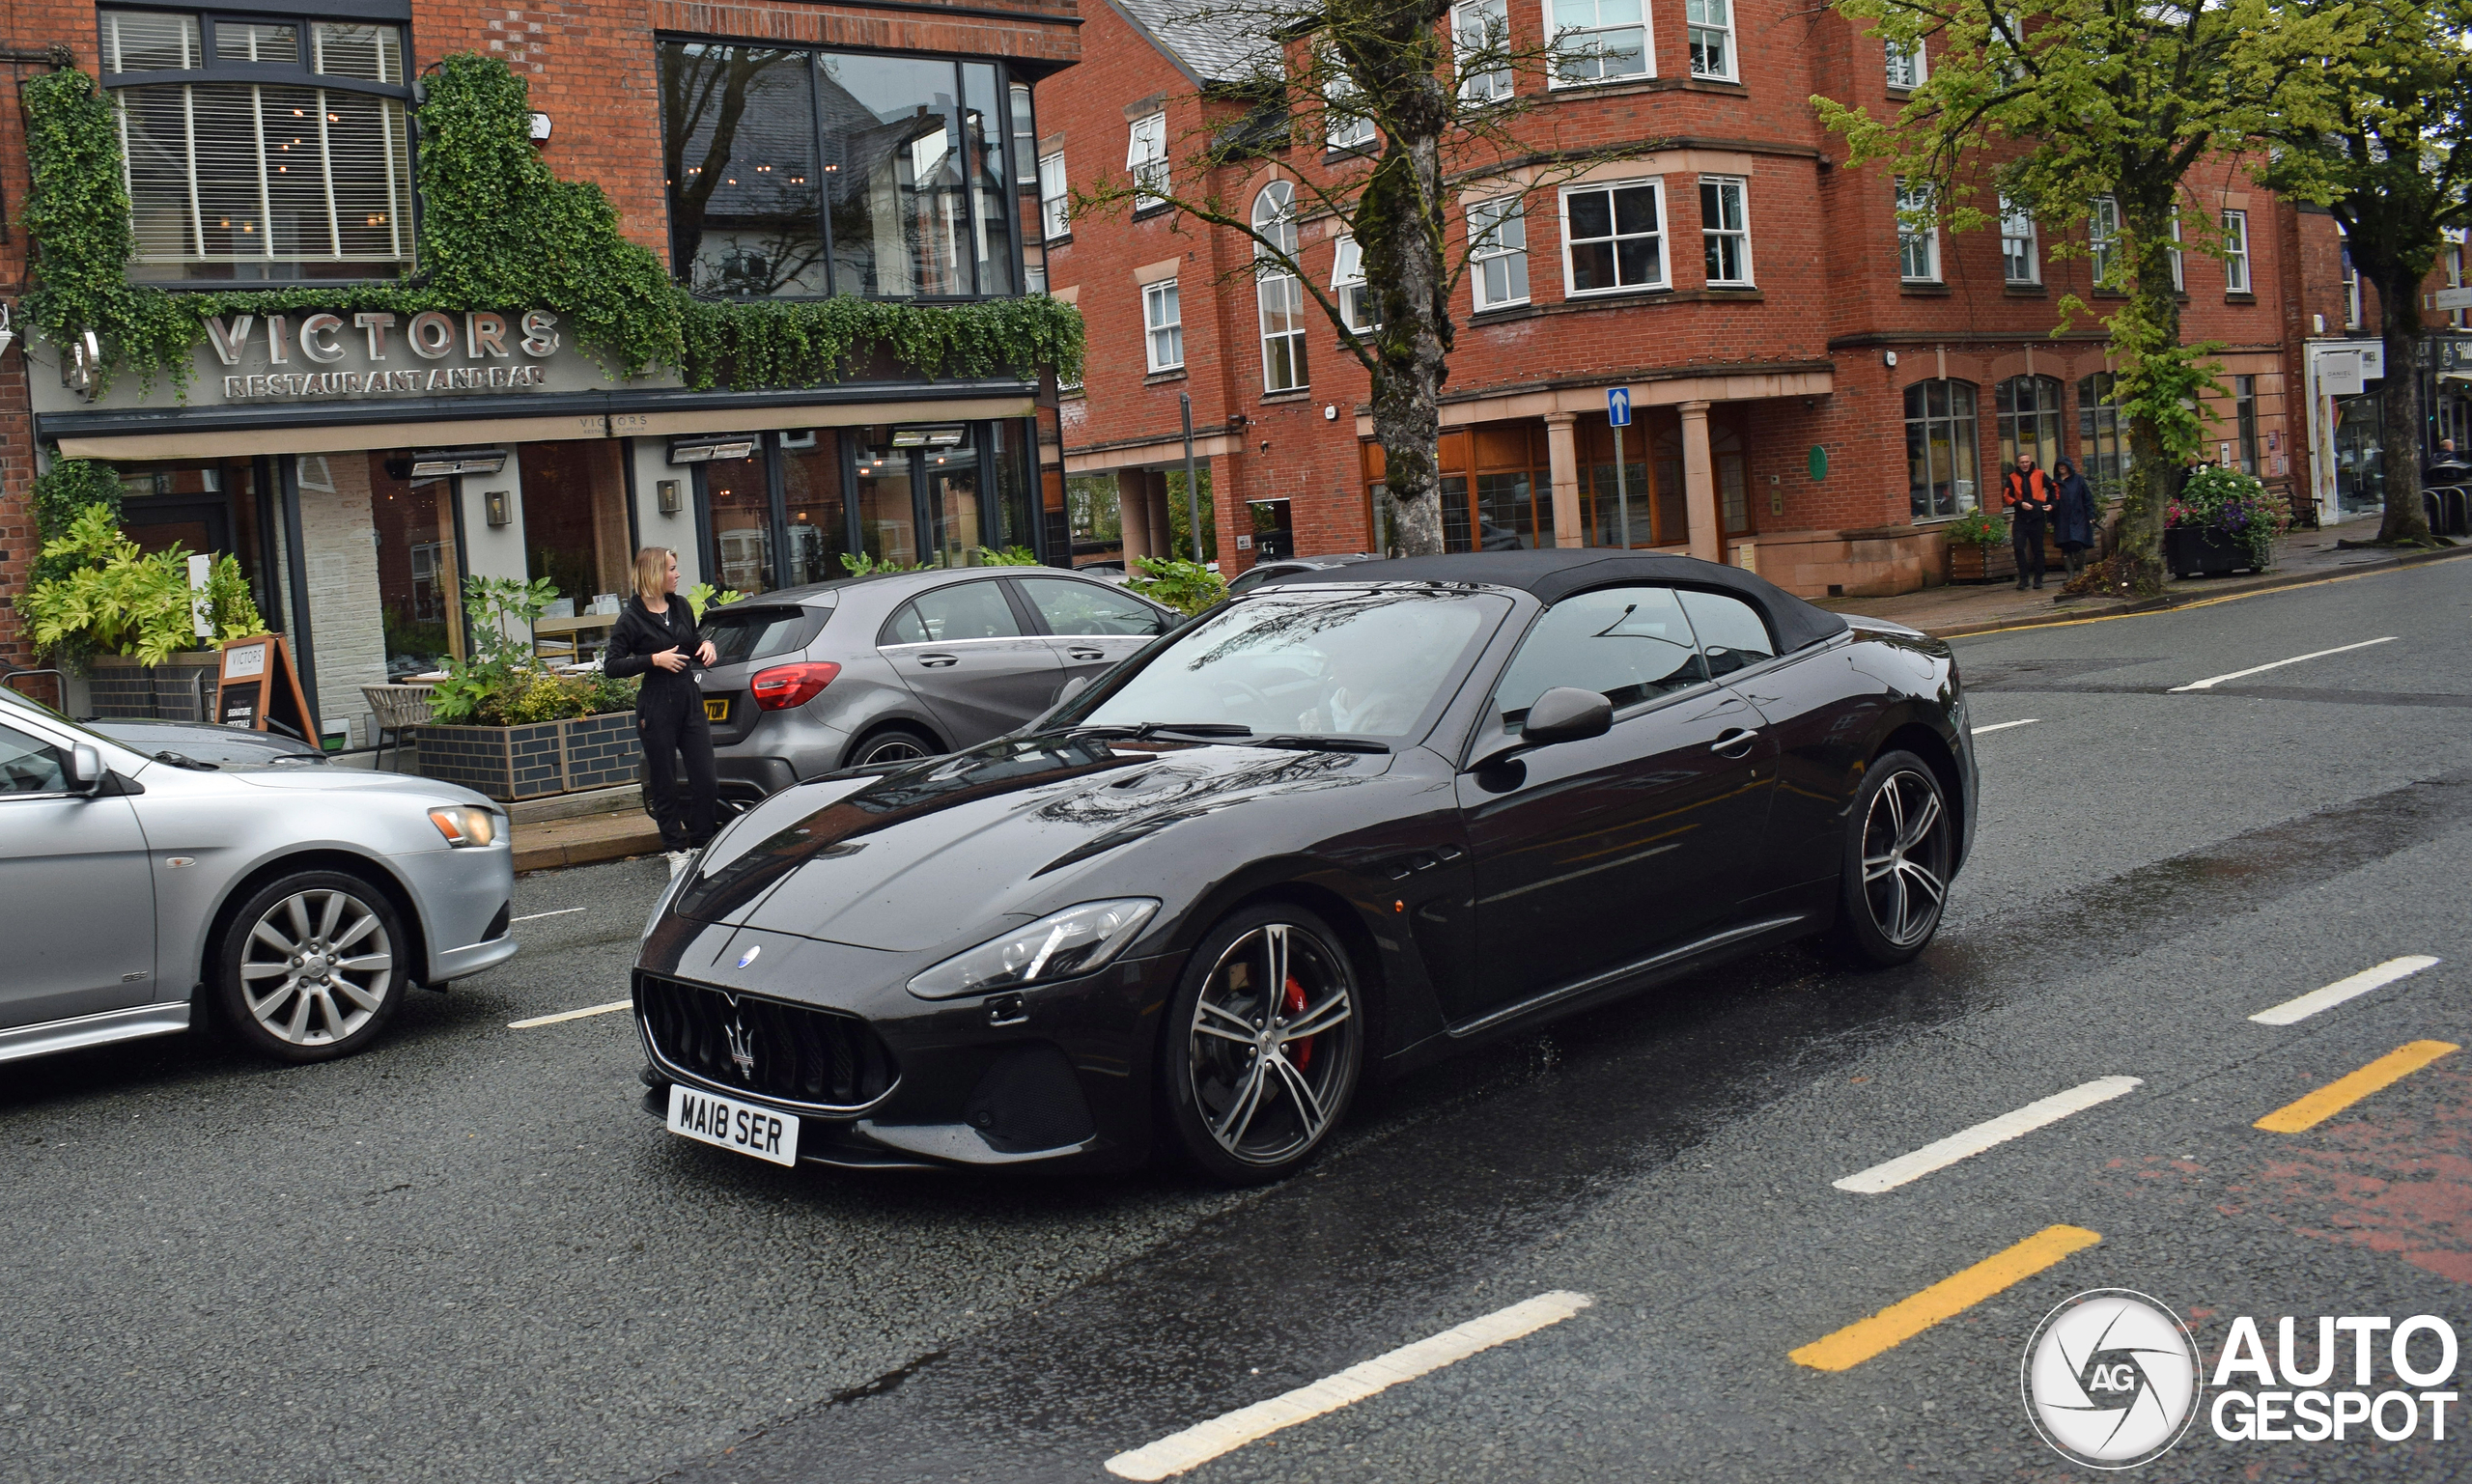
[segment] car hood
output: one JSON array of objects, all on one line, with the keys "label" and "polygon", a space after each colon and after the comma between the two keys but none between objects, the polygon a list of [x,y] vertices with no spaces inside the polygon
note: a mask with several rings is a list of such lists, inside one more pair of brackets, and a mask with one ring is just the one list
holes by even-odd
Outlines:
[{"label": "car hood", "polygon": [[[273,764],[259,766],[225,764],[218,767],[219,775],[236,782],[263,788],[309,792],[351,792],[364,794],[393,794],[417,798],[427,802],[484,804],[503,813],[507,807],[460,785],[418,776],[330,767],[305,767],[295,764]],[[152,769],[171,766],[157,763]]]},{"label": "car hood", "polygon": [[1008,918],[1052,910],[1077,869],[1237,805],[1365,781],[1389,769],[1389,755],[1056,737],[993,743],[881,775],[824,779],[784,791],[743,818],[710,850],[671,903],[678,915],[884,950],[917,951],[998,932]]}]

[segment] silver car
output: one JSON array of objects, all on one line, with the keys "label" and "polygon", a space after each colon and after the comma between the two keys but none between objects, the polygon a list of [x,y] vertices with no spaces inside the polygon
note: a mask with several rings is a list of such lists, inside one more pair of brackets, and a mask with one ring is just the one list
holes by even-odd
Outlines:
[{"label": "silver car", "polygon": [[1049,567],[993,567],[869,576],[773,592],[711,611],[703,623],[718,661],[699,676],[724,797],[745,802],[844,767],[889,763],[959,749],[1002,734],[1050,709],[1074,678],[1094,679],[1179,622],[1177,613],[1112,584]]},{"label": "silver car", "polygon": [[359,1050],[380,1032],[411,984],[442,985],[511,958],[512,858],[503,813],[477,793],[431,780],[327,767],[207,765],[168,749],[147,755],[0,688],[0,1061],[180,1030],[211,1014],[243,1045],[281,1061],[319,1061]]}]

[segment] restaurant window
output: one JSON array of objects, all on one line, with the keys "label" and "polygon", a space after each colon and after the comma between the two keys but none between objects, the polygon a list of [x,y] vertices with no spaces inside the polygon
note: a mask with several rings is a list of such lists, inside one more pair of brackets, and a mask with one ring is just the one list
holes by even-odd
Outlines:
[{"label": "restaurant window", "polygon": [[379,598],[388,681],[438,671],[446,659],[464,656],[462,575],[454,520],[454,478],[439,476],[411,478],[407,458],[368,455]]},{"label": "restaurant window", "polygon": [[567,618],[593,613],[597,598],[609,609],[632,591],[632,564],[620,451],[611,439],[531,442],[520,446],[516,462],[520,481],[523,540],[528,573],[533,580],[548,579],[558,592],[545,617]]},{"label": "restaurant window", "polygon": [[2004,474],[2013,467],[2015,459],[2022,454],[2035,460],[2038,467],[2048,474],[2061,455],[2063,383],[2054,378],[2019,376],[2003,380],[1995,391],[2000,441],[2000,467]]},{"label": "restaurant window", "polygon": [[1301,282],[1272,251],[1274,246],[1292,262],[1300,244],[1295,216],[1294,186],[1286,181],[1273,181],[1257,196],[1251,214],[1253,228],[1268,242],[1255,242],[1257,294],[1263,360],[1263,382],[1265,394],[1301,389],[1307,384],[1304,292]]},{"label": "restaurant window", "polygon": [[1976,387],[1966,382],[1939,379],[1914,383],[1903,392],[1912,518],[1918,521],[1953,518],[1978,505],[1978,439]]},{"label": "restaurant window", "polygon": [[1475,309],[1479,312],[1527,302],[1530,296],[1523,200],[1515,195],[1469,207],[1470,252]]},{"label": "restaurant window", "polygon": [[2233,380],[2237,464],[2242,472],[2255,476],[2261,474],[2259,447],[2256,380],[2255,376],[2233,376]]},{"label": "restaurant window", "polygon": [[2121,479],[2129,467],[2126,416],[2117,402],[2116,378],[2112,373],[2100,372],[2079,378],[2077,388],[2081,472],[2092,482]]},{"label": "restaurant window", "polygon": [[[413,263],[412,180],[403,33],[390,24],[305,18],[244,19],[218,14],[104,10],[98,15],[102,82],[116,103],[134,246],[128,276],[140,280],[261,281],[359,279],[395,277]],[[183,80],[157,83],[149,77],[173,73]]]},{"label": "restaurant window", "polygon": [[1025,89],[1003,87],[996,65],[913,56],[851,55],[740,43],[664,41],[659,50],[673,271],[696,293],[721,296],[815,296],[832,293],[896,298],[1011,294],[1017,292],[1005,106],[1026,107]]},{"label": "restaurant window", "polygon": [[116,463],[123,485],[122,530],[147,554],[178,547],[188,554],[235,557],[263,618],[282,629],[285,595],[276,571],[274,506],[261,495],[257,464],[247,460],[196,463]]},{"label": "restaurant window", "polygon": [[1566,294],[1571,295],[1664,286],[1668,280],[1662,253],[1661,184],[1654,181],[1618,185],[1567,190],[1563,197],[1567,261]]}]

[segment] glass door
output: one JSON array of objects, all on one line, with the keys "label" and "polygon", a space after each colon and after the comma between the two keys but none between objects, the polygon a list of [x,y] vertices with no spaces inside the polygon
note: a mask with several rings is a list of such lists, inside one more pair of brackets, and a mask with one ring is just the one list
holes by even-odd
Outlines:
[{"label": "glass door", "polygon": [[[983,543],[981,531],[981,481],[978,456],[966,428],[951,430],[961,434],[957,443],[930,443],[919,462],[922,503],[927,524],[933,533],[933,553],[926,559],[933,565],[955,567],[978,565]],[[929,430],[931,436],[944,434],[946,430]]]},{"label": "glass door", "polygon": [[891,447],[888,439],[872,441],[856,452],[853,485],[857,515],[859,548],[864,555],[881,565],[906,569],[921,562],[913,481],[913,450]]},{"label": "glass door", "polygon": [[840,437],[834,430],[789,431],[773,435],[778,445],[785,536],[786,582],[793,586],[834,580],[849,575],[843,557],[851,549],[843,496]]},{"label": "glass door", "polygon": [[772,505],[764,445],[760,442],[747,457],[732,460],[715,460],[701,464],[713,546],[704,563],[716,588],[752,596],[775,588],[772,533]]}]

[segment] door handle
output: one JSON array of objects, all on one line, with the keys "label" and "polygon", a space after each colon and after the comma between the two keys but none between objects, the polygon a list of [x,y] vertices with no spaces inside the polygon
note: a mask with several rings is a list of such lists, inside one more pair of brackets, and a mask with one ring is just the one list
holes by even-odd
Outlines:
[{"label": "door handle", "polygon": [[1725,757],[1738,759],[1744,755],[1759,735],[1757,729],[1727,729],[1711,746],[1710,751]]},{"label": "door handle", "polygon": [[1096,661],[1106,658],[1105,651],[1092,648],[1074,648],[1068,650],[1068,658],[1078,661]]},{"label": "door handle", "polygon": [[957,664],[959,657],[947,654],[923,654],[916,658],[922,668],[937,668],[947,667]]}]

